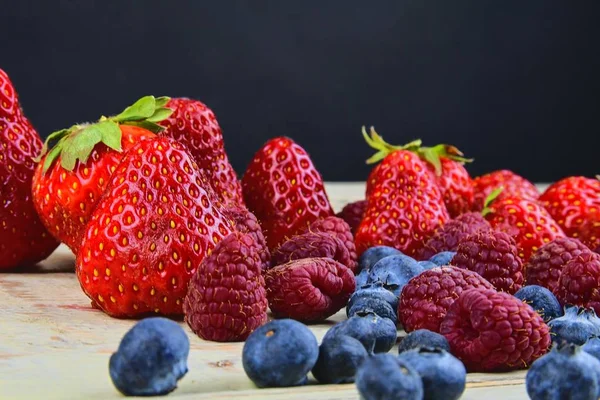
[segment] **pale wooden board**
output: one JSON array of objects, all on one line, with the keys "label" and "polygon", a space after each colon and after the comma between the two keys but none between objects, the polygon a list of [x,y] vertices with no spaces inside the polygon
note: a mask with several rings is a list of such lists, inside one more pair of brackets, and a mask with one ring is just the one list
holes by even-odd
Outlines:
[{"label": "pale wooden board", "polygon": [[[73,271],[73,255],[62,245],[48,260],[23,272],[0,274],[0,389],[0,399],[105,399],[122,398],[111,383],[108,373],[108,360],[111,353],[117,348],[121,338],[136,321],[114,319],[91,307],[87,298],[81,290]],[[359,399],[354,385],[311,385],[300,388],[270,389],[256,389],[245,375],[241,363],[241,351],[243,343],[215,343],[203,341],[194,335],[185,324],[180,322],[191,338],[188,374],[179,382],[179,387],[169,398],[219,399]],[[462,399],[510,400],[527,398],[523,382],[525,371],[503,374],[469,374],[468,387]],[[327,184],[328,192],[336,211],[347,202],[362,198],[365,184],[332,184]],[[346,318],[343,310],[326,323],[310,326],[319,341],[331,325]]]}]

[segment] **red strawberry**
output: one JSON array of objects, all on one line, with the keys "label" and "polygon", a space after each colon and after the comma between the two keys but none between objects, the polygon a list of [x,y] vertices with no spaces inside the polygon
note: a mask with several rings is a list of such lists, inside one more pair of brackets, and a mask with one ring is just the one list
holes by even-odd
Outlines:
[{"label": "red strawberry", "polygon": [[554,293],[556,293],[560,276],[565,265],[569,261],[585,251],[590,250],[578,240],[573,238],[562,237],[554,240],[544,245],[530,257],[529,261],[525,266],[525,276],[527,285],[537,285],[545,287]]},{"label": "red strawberry", "polygon": [[519,258],[516,243],[511,236],[503,232],[491,231],[480,231],[465,238],[458,246],[456,254],[450,263],[456,267],[468,269],[477,273],[487,280],[498,290],[513,294],[523,286],[523,261]]},{"label": "red strawberry", "polygon": [[515,237],[519,251],[519,256],[523,262],[527,262],[532,254],[545,244],[559,237],[564,237],[562,230],[545,209],[535,201],[529,200],[514,196],[501,196],[492,201],[488,208],[484,209],[484,215],[494,229],[501,230],[505,230]]},{"label": "red strawberry", "polygon": [[[108,118],[102,117],[98,122],[90,124],[80,124],[53,133],[48,137],[41,155],[41,161],[37,168],[33,181],[33,195],[36,208],[44,224],[55,237],[70,247],[76,254],[82,241],[86,224],[104,192],[113,173],[126,151],[140,141],[155,137],[154,132],[159,132],[162,128],[156,124],[172,111],[163,107],[169,98],[156,98],[148,96],[141,99],[118,115]],[[57,141],[53,148],[47,145]]]},{"label": "red strawberry", "polygon": [[463,362],[468,371],[474,372],[506,371],[525,368],[548,351],[551,341],[549,329],[541,317],[527,304],[509,294],[487,289],[473,289],[464,291],[450,307],[440,327],[440,333],[448,339],[453,354]]},{"label": "red strawberry", "polygon": [[33,264],[48,257],[58,245],[54,239],[47,231],[38,217],[32,200],[31,185],[35,167],[33,160],[41,150],[42,143],[36,131],[22,111],[17,94],[7,74],[0,68],[0,196],[1,200],[0,213],[0,270],[24,265]]},{"label": "red strawberry", "polygon": [[346,305],[355,288],[354,276],[348,268],[333,260],[326,258],[306,258],[287,263],[268,270],[265,279],[270,309],[277,318],[292,318],[300,321],[315,322],[325,320]]},{"label": "red strawberry", "polygon": [[439,332],[439,326],[447,311],[450,306],[464,290],[475,288],[493,289],[493,285],[475,272],[468,270],[450,266],[446,267],[438,267],[425,271],[413,278],[403,287],[398,308],[398,316],[406,332],[410,332],[419,329],[428,329],[435,332]]},{"label": "red strawberry", "polygon": [[481,211],[484,207],[485,201],[492,192],[502,186],[503,189],[499,197],[510,196],[515,196],[530,200],[536,200],[539,196],[538,191],[534,184],[522,177],[509,170],[499,170],[475,178],[473,179],[474,195],[473,211]]},{"label": "red strawberry", "polygon": [[186,294],[189,281],[204,258],[223,238],[231,233],[230,223],[210,201],[197,167],[181,145],[164,137],[137,142],[126,154],[112,176],[105,194],[93,212],[85,230],[84,238],[76,263],[76,272],[84,292],[92,299],[92,303],[113,317],[132,317],[154,312],[166,315],[182,315],[182,300]]},{"label": "red strawberry", "polygon": [[200,101],[187,98],[173,98],[165,106],[175,111],[159,124],[167,129],[158,135],[172,138],[186,146],[190,155],[194,158],[199,167],[204,170],[209,178],[210,185],[220,201],[225,204],[230,203],[243,205],[241,186],[234,169],[229,162],[224,146],[222,131],[213,111]]},{"label": "red strawberry", "polygon": [[274,250],[272,254],[272,265],[275,266],[281,265],[297,259],[321,257],[333,259],[347,267],[356,264],[356,260],[351,258],[347,248],[337,237],[320,232],[307,232],[293,237]]},{"label": "red strawberry", "polygon": [[[383,157],[383,151],[375,155],[371,160],[384,157],[383,161],[372,171],[369,178],[370,186],[367,210],[354,238],[359,256],[369,247],[384,245],[397,248],[409,256],[413,256],[437,227],[447,222],[449,216],[438,185],[433,175],[416,153],[408,150],[396,150]],[[378,144],[379,136],[373,130],[371,140]]]},{"label": "red strawberry", "polygon": [[235,232],[218,243],[212,253],[203,259],[190,282],[183,306],[186,321],[192,330],[202,339],[222,342],[243,341],[256,329],[267,321],[267,302],[264,279],[261,274],[260,246],[251,235]]},{"label": "red strawberry", "polygon": [[322,179],[305,150],[291,139],[284,137],[279,137],[270,140],[255,154],[242,179],[242,187],[245,201],[249,209],[254,213],[261,224],[270,249],[274,248],[288,238],[292,236],[315,220],[334,215],[326,193]]},{"label": "red strawberry", "polygon": [[340,218],[341,218],[350,226],[352,234],[356,234],[357,229],[364,216],[368,204],[367,200],[361,200],[347,204],[346,204],[340,212],[335,215]]},{"label": "red strawberry", "polygon": [[590,250],[585,250],[567,262],[562,271],[556,291],[556,296],[562,305],[575,305],[594,309],[597,314],[600,314],[600,255]]},{"label": "red strawberry", "polygon": [[539,199],[567,236],[580,239],[585,244],[593,248],[600,246],[600,206],[600,180],[592,179],[581,176],[571,176],[563,179],[549,186]]}]

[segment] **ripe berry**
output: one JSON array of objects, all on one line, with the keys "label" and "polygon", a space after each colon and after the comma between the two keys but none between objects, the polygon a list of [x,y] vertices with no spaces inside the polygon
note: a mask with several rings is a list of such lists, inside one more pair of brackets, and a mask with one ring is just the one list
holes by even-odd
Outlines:
[{"label": "ripe berry", "polygon": [[327,331],[323,340],[336,336],[345,335],[353,337],[361,342],[369,353],[376,352],[374,353],[388,352],[395,344],[397,337],[396,325],[389,319],[381,317],[373,313],[367,313],[364,315],[356,315],[335,325]]},{"label": "ripe berry", "polygon": [[350,336],[344,335],[329,338],[323,341],[319,348],[319,356],[315,365],[312,370],[312,374],[320,383],[329,384],[353,383],[358,367],[368,356],[368,352],[360,341]]},{"label": "ripe berry", "polygon": [[398,347],[399,353],[421,347],[436,348],[442,349],[450,352],[450,346],[446,338],[438,333],[430,331],[426,329],[418,329],[407,334],[401,341]]},{"label": "ripe berry", "polygon": [[310,232],[327,234],[340,240],[347,250],[349,257],[348,262],[342,262],[346,265],[354,272],[357,270],[357,256],[354,238],[349,225],[342,219],[334,216],[333,216],[323,218],[315,221],[305,228],[301,229],[299,233],[305,233]]},{"label": "ripe berry", "polygon": [[400,255],[404,254],[399,250],[388,246],[375,246],[370,248],[363,252],[358,261],[358,271],[368,270],[376,263],[383,258],[388,256],[395,255]]},{"label": "ripe berry", "polygon": [[398,297],[384,287],[382,282],[378,282],[355,291],[350,298],[346,308],[348,317],[358,314],[362,315],[368,312],[373,312],[383,318],[388,318],[394,322],[398,321],[396,312],[398,304]]},{"label": "ripe berry", "polygon": [[367,200],[362,200],[354,202],[345,205],[342,210],[338,213],[336,215],[344,220],[350,227],[353,234],[355,234],[357,229],[361,222],[367,207]]},{"label": "ripe berry", "polygon": [[355,261],[351,259],[347,247],[337,237],[318,232],[307,232],[307,233],[296,235],[286,241],[280,246],[272,252],[271,262],[273,266],[281,265],[294,260],[319,257],[332,259],[348,267],[355,265]]},{"label": "ripe berry", "polygon": [[600,255],[594,252],[587,250],[567,262],[561,273],[556,294],[559,301],[564,305],[576,305],[594,309],[598,315],[600,312]]},{"label": "ripe berry", "polygon": [[424,262],[428,262],[432,263],[437,266],[441,266],[450,265],[451,261],[456,254],[456,252],[454,251],[443,251],[439,253],[430,258],[429,260]]},{"label": "ripe berry", "polygon": [[378,282],[382,282],[385,288],[391,291],[397,296],[399,296],[404,286],[411,279],[424,271],[423,267],[418,264],[415,260],[410,257],[403,255],[384,257],[371,267],[367,280],[367,284]]},{"label": "ripe berry", "polygon": [[586,309],[575,306],[571,306],[566,308],[563,316],[553,320],[548,323],[552,336],[553,341],[559,343],[563,341],[580,345],[582,345],[588,341],[588,339],[594,336],[600,336],[600,320],[592,309]]},{"label": "ripe berry", "polygon": [[563,315],[563,310],[555,296],[547,289],[543,287],[535,285],[529,285],[522,288],[514,294],[514,296],[529,305],[543,318],[546,323]]},{"label": "ripe berry", "polygon": [[363,400],[419,400],[423,399],[423,384],[420,376],[412,366],[401,360],[396,356],[389,354],[376,354],[369,357],[360,365],[355,378],[357,388]]}]

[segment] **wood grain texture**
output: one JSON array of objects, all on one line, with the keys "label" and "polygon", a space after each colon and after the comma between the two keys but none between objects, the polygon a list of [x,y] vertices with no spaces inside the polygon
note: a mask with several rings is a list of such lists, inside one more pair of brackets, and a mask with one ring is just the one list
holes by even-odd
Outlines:
[{"label": "wood grain texture", "polygon": [[[62,245],[49,259],[22,272],[0,274],[0,327],[2,334],[0,342],[0,399],[110,399],[122,397],[113,387],[108,374],[108,359],[118,346],[121,338],[136,321],[114,319],[91,307],[88,299],[81,290],[73,270],[74,256]],[[180,322],[189,335],[191,343],[188,374],[179,382],[179,387],[168,398],[229,400],[238,399],[359,399],[354,385],[317,385],[313,382],[307,387],[288,389],[256,389],[246,377],[241,364],[242,343],[212,343],[197,338],[184,323]],[[462,399],[510,400],[527,398],[523,383],[524,371],[502,374],[469,374],[468,388]],[[364,184],[328,184],[327,188],[336,211],[347,202],[362,198]],[[343,310],[325,323],[310,327],[320,341],[327,329],[336,322],[346,318]]]}]

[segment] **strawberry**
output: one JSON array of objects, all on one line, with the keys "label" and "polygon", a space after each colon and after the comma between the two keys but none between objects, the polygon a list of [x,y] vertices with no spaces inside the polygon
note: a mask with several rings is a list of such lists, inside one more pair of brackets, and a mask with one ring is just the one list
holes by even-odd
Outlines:
[{"label": "strawberry", "polygon": [[314,221],[335,215],[324,188],[322,177],[314,166],[309,156],[303,148],[288,137],[277,137],[267,142],[254,156],[242,178],[242,187],[245,203],[261,223],[267,242],[268,247],[272,249]]},{"label": "strawberry", "polygon": [[190,155],[194,158],[199,167],[204,170],[209,178],[210,185],[220,202],[225,204],[229,202],[243,206],[241,185],[225,151],[222,131],[213,111],[200,101],[187,98],[173,98],[165,105],[174,112],[166,119],[159,123],[166,129],[158,135],[172,138],[186,146]]},{"label": "strawberry", "polygon": [[0,210],[0,270],[35,263],[44,259],[49,256],[58,244],[45,228],[37,214],[32,199],[31,184],[35,166],[33,159],[41,151],[42,143],[36,131],[22,111],[17,94],[11,81],[6,73],[0,68],[0,196],[1,201]]},{"label": "strawberry", "polygon": [[548,187],[539,199],[547,210],[561,227],[567,236],[580,239],[586,245],[592,248],[598,247],[600,238],[598,225],[600,225],[600,180],[580,176],[571,176],[558,181]]},{"label": "strawberry", "polygon": [[[411,256],[415,254],[436,228],[449,220],[449,216],[443,200],[443,196],[435,177],[417,153],[408,149],[398,149],[388,153],[386,147],[380,152],[367,161],[369,162],[383,157],[383,161],[372,171],[369,178],[368,203],[364,218],[358,228],[355,238],[358,255],[362,254],[369,247],[383,245],[394,247]],[[380,138],[373,130],[371,140],[377,144]]]},{"label": "strawberry", "polygon": [[134,317],[153,312],[165,315],[182,315],[182,300],[186,295],[189,281],[204,258],[223,238],[232,232],[232,225],[210,201],[197,166],[179,143],[165,138],[156,138],[137,142],[125,155],[113,174],[104,195],[91,215],[76,262],[76,272],[82,288],[96,306],[113,317]]},{"label": "strawberry", "polygon": [[496,189],[503,187],[500,197],[511,196],[516,196],[530,200],[536,200],[539,196],[538,191],[534,184],[522,177],[509,170],[499,170],[474,178],[472,182],[474,190],[474,196],[473,211],[481,211],[484,207],[485,199]]},{"label": "strawberry", "polygon": [[[366,132],[363,126],[363,135],[368,144],[373,148],[379,151],[369,159],[367,163],[375,163],[395,150],[406,150],[415,152],[422,160],[431,173],[435,175],[435,179],[441,190],[444,198],[444,202],[449,213],[453,218],[470,210],[473,202],[473,189],[471,179],[463,164],[472,160],[464,158],[462,153],[454,146],[441,144],[433,147],[421,147],[421,141],[417,140],[403,146],[389,145],[371,126],[370,137]],[[373,187],[381,178],[385,171],[380,171],[377,166],[371,173],[367,182],[367,198],[370,194]]]},{"label": "strawberry", "polygon": [[41,161],[36,170],[33,180],[33,197],[36,208],[44,224],[53,235],[68,246],[76,254],[83,238],[83,232],[113,173],[126,151],[139,141],[157,136],[152,132],[160,132],[163,128],[155,124],[173,112],[163,107],[169,99],[164,97],[155,99],[152,95],[141,99],[118,115],[109,118],[103,117],[96,123],[80,124],[54,132],[48,137],[40,156]]}]

